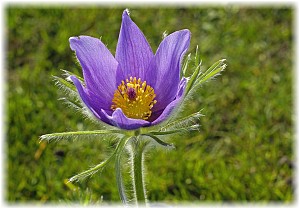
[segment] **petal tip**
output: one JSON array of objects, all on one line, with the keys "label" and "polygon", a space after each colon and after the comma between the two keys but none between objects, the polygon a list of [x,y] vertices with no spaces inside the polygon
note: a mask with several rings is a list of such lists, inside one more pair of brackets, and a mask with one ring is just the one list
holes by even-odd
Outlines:
[{"label": "petal tip", "polygon": [[71,37],[69,38],[70,48],[74,51],[75,51],[74,44],[76,44],[76,42],[81,38],[79,37]]},{"label": "petal tip", "polygon": [[74,75],[72,75],[67,78],[72,81],[75,85],[77,84],[81,84],[77,77]]},{"label": "petal tip", "polygon": [[96,39],[96,38],[84,35],[82,35],[78,36],[70,37],[69,40],[70,44],[75,43],[79,41],[85,41],[89,39]]},{"label": "petal tip", "polygon": [[191,33],[189,29],[182,29],[183,32],[187,33]]},{"label": "petal tip", "polygon": [[101,110],[104,116],[109,122],[111,124],[122,129],[131,130],[137,129],[144,126],[149,126],[151,123],[147,121],[141,119],[137,119],[129,118],[126,116],[124,114],[121,108],[117,108],[112,114],[111,116],[107,114],[105,110]]},{"label": "petal tip", "polygon": [[80,37],[70,37],[69,40],[70,43],[76,41],[80,39]]},{"label": "petal tip", "polygon": [[123,12],[122,17],[124,18],[125,17],[129,17],[130,16],[130,12],[128,8],[126,8]]},{"label": "petal tip", "polygon": [[186,29],[184,29],[180,31],[184,36],[188,36],[190,39],[191,34],[190,30]]}]

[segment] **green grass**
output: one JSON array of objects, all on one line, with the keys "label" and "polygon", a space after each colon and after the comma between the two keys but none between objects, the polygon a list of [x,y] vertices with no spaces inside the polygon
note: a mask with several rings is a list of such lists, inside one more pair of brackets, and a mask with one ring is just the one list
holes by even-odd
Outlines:
[{"label": "green grass", "polygon": [[[151,202],[182,203],[193,202],[197,204],[217,202],[227,202],[290,203],[294,201],[294,163],[295,157],[293,135],[293,71],[294,33],[293,28],[295,12],[293,6],[263,7],[259,8],[233,5],[224,7],[172,7],[131,8],[131,16],[144,33],[155,51],[159,44],[164,31],[172,32],[186,27],[193,33],[189,52],[194,53],[197,43],[204,67],[208,67],[221,58],[227,58],[228,67],[221,77],[204,85],[186,110],[186,115],[203,108],[200,133],[193,133],[172,138],[176,151],[153,150],[147,154],[146,162],[148,197]],[[7,131],[5,155],[6,165],[5,186],[6,200],[11,203],[18,202],[55,202],[68,203],[74,200],[84,204],[119,200],[113,165],[88,180],[72,184],[65,183],[68,178],[98,163],[105,158],[111,144],[97,140],[44,143],[39,143],[39,136],[46,133],[94,129],[95,126],[74,113],[57,99],[65,95],[57,89],[50,75],[61,75],[60,69],[65,69],[81,75],[81,69],[76,63],[68,41],[70,36],[85,35],[100,37],[114,55],[116,46],[123,8],[104,7],[18,7],[10,4],[6,8],[7,73],[6,92],[6,123]]]}]

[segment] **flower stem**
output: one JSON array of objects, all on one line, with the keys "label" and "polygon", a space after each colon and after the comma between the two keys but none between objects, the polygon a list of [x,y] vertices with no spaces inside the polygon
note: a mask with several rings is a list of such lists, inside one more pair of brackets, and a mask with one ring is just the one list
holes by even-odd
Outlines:
[{"label": "flower stem", "polygon": [[122,149],[119,150],[116,154],[115,166],[116,176],[117,184],[120,197],[121,200],[124,205],[127,205],[128,203],[128,199],[127,199],[125,190],[123,182],[121,167],[121,157],[123,149],[125,146],[128,140],[130,140],[130,137],[123,137],[120,142]]},{"label": "flower stem", "polygon": [[141,137],[136,137],[132,142],[132,167],[133,165],[132,171],[132,175],[133,187],[137,206],[145,206],[146,204],[146,193],[144,184],[143,167],[143,153],[145,145],[144,143],[141,143]]}]

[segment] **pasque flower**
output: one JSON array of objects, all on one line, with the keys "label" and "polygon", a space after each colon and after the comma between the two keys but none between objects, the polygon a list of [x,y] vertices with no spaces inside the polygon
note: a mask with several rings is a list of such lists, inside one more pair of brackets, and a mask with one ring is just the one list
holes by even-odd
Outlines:
[{"label": "pasque flower", "polygon": [[[142,32],[130,18],[127,9],[122,14],[122,22],[115,57],[99,39],[87,36],[72,37],[69,39],[71,48],[75,53],[82,67],[83,79],[63,69],[67,78],[54,77],[56,84],[68,93],[69,98],[63,98],[66,104],[90,119],[96,118],[116,128],[101,126],[100,130],[84,130],[41,135],[41,140],[45,140],[93,137],[104,139],[113,134],[117,142],[115,149],[110,156],[98,164],[70,178],[70,182],[81,180],[102,170],[114,159],[117,185],[121,201],[126,205],[133,204],[137,206],[147,204],[147,198],[144,180],[144,170],[143,165],[144,153],[149,150],[148,147],[155,148],[152,143],[168,149],[174,148],[173,144],[159,138],[163,136],[169,136],[177,133],[198,130],[199,126],[199,119],[202,115],[200,110],[187,116],[180,114],[169,117],[175,109],[181,102],[185,104],[193,98],[202,84],[217,76],[226,68],[225,59],[219,60],[206,70],[202,69],[198,46],[193,61],[190,54],[186,57],[182,69],[182,76],[180,80],[182,58],[189,47],[191,33],[186,29],[175,32],[165,37],[160,44],[155,54],[152,51],[150,46]],[[129,154],[131,160],[127,161],[130,167],[130,174],[131,184],[124,184],[122,174],[123,163],[122,158],[124,152]],[[77,104],[78,97],[82,100],[83,104]],[[140,128],[155,125],[153,128]],[[74,85],[70,84],[70,78]],[[181,110],[186,106],[182,105]],[[127,192],[132,194],[128,196]],[[190,61],[194,63],[192,66]]]},{"label": "pasque flower", "polygon": [[155,54],[153,52],[143,33],[134,22],[130,18],[127,9],[122,14],[122,22],[117,45],[115,58],[103,43],[99,39],[87,36],[72,37],[69,39],[71,48],[75,53],[82,67],[84,80],[84,85],[74,74],[70,77],[75,85],[80,96],[85,105],[93,114],[98,119],[108,124],[124,129],[131,130],[158,124],[168,118],[173,110],[180,102],[183,96],[187,81],[184,77],[180,79],[181,60],[184,54],[188,49],[190,41],[190,31],[186,29],[174,32],[163,39],[158,48]]}]

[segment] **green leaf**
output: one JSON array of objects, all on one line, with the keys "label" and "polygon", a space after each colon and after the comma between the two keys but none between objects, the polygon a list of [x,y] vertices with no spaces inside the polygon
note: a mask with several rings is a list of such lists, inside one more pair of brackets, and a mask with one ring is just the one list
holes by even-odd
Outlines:
[{"label": "green leaf", "polygon": [[60,98],[59,101],[61,101],[69,108],[73,110],[76,114],[80,114],[84,119],[88,119],[91,122],[96,125],[101,129],[107,128],[106,129],[112,128],[112,126],[105,123],[94,116],[89,110],[89,109],[84,106],[81,101],[80,101],[79,105],[77,102],[72,101],[67,98]]},{"label": "green leaf", "polygon": [[56,76],[52,76],[54,81],[55,81],[55,85],[61,90],[69,96],[76,99],[76,100],[80,100],[80,98],[77,92],[77,90],[75,86],[71,83],[63,78],[58,77]]},{"label": "green leaf", "polygon": [[164,126],[160,129],[162,132],[175,131],[181,130],[180,131],[186,130],[191,131],[189,130],[194,130],[198,129],[199,125],[198,123],[201,116],[204,116],[200,113],[201,111],[201,110],[197,112],[185,117],[171,121]]},{"label": "green leaf", "polygon": [[188,104],[189,100],[193,98],[197,92],[197,89],[202,86],[200,85],[219,75],[220,75],[221,70],[222,71],[226,68],[225,59],[223,59],[214,63],[210,68],[205,71],[202,71],[201,65],[201,61],[200,63],[196,68],[194,72],[188,81],[185,92],[185,96],[183,101],[179,109],[180,111]]},{"label": "green leaf", "polygon": [[58,82],[58,84],[62,85],[67,88],[76,92],[76,87],[71,83],[63,78],[56,76],[51,76],[55,79],[54,80]]},{"label": "green leaf", "polygon": [[192,75],[189,79],[185,90],[185,95],[189,94],[188,93],[194,85],[195,82],[197,78],[201,68],[201,62],[195,69]]},{"label": "green leaf", "polygon": [[223,59],[216,62],[207,70],[200,75],[197,79],[195,83],[195,85],[198,85],[207,81],[212,78],[216,77],[216,76],[221,74],[219,73],[225,69],[227,65],[224,63],[226,60],[227,59]]},{"label": "green leaf", "polygon": [[190,90],[191,88],[194,84],[199,75],[200,73],[201,75],[201,68],[202,60],[200,60],[199,48],[197,44],[196,49],[194,60],[194,64],[195,68],[192,75],[189,79],[187,84],[185,92],[186,92],[186,95]]},{"label": "green leaf", "polygon": [[199,46],[197,44],[196,49],[194,61],[195,63],[194,64],[196,68],[198,66],[201,65],[201,61],[202,62],[200,58],[199,50]]},{"label": "green leaf", "polygon": [[78,76],[78,75],[66,70],[62,69],[60,70],[63,71],[65,76],[68,77],[72,75],[76,76],[80,81],[84,82],[84,79],[80,76]]},{"label": "green leaf", "polygon": [[113,159],[114,155],[114,152],[109,158],[95,166],[91,168],[90,169],[78,174],[74,176],[69,179],[70,182],[82,180],[96,173],[101,170]]},{"label": "green leaf", "polygon": [[186,76],[186,71],[188,67],[189,63],[191,59],[191,54],[188,54],[188,56],[186,58],[182,68],[182,72],[183,76],[187,77]]},{"label": "green leaf", "polygon": [[[64,98],[59,98],[58,100],[63,102],[66,106],[74,110],[75,110],[76,114],[77,112],[81,112],[83,113],[84,110],[86,112],[85,108],[76,102],[74,101],[72,101],[67,98],[63,97]],[[86,113],[82,114],[84,115],[86,115]]]},{"label": "green leaf", "polygon": [[180,132],[183,130],[181,129],[176,129],[178,130],[166,131],[151,131],[148,133],[145,134],[158,135],[168,135]]},{"label": "green leaf", "polygon": [[195,68],[192,75],[191,76],[188,81],[185,92],[185,95],[189,94],[188,93],[193,87],[195,83],[195,82],[202,72],[201,73],[201,68],[202,60],[200,59],[199,48],[197,44],[196,49],[194,60],[194,64]]},{"label": "green leaf", "polygon": [[74,176],[69,179],[70,182],[77,181],[85,179],[85,178],[95,174],[96,173],[102,170],[116,155],[120,155],[122,152],[124,148],[127,143],[132,137],[123,137],[119,142],[117,146],[111,156],[97,165],[89,169]]},{"label": "green leaf", "polygon": [[56,133],[48,134],[40,136],[40,139],[41,141],[46,140],[48,141],[56,139],[57,140],[75,138],[75,139],[79,137],[94,137],[99,135],[108,134],[124,134],[124,131],[120,130],[95,130],[93,131],[84,131],[66,132]]},{"label": "green leaf", "polygon": [[69,77],[72,75],[76,76],[80,81],[84,83],[84,79],[77,75],[73,74],[70,72],[66,70],[60,69],[64,72],[64,76],[67,78],[63,78],[56,76],[52,76],[54,79],[56,85],[62,90],[69,95],[77,99],[79,99],[80,98],[77,92],[77,90],[76,88]]},{"label": "green leaf", "polygon": [[173,144],[170,144],[165,142],[161,140],[156,136],[149,133],[145,134],[143,134],[141,135],[147,136],[153,139],[159,144],[165,147],[171,148],[175,148]]},{"label": "green leaf", "polygon": [[158,135],[168,135],[176,133],[180,133],[188,131],[198,130],[199,126],[199,124],[194,124],[194,125],[183,127],[185,128],[179,128],[174,130],[168,131],[150,131],[149,133],[145,133],[145,134]]}]

